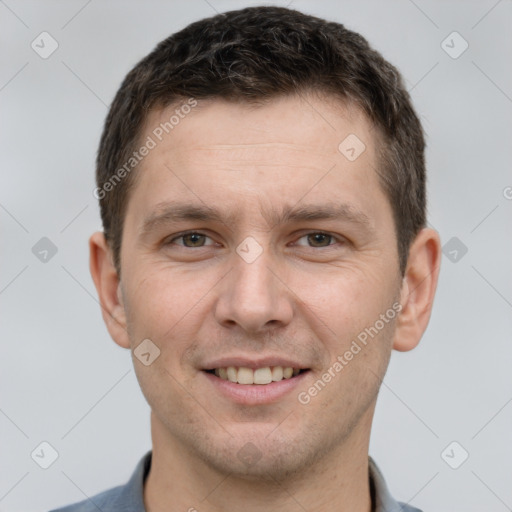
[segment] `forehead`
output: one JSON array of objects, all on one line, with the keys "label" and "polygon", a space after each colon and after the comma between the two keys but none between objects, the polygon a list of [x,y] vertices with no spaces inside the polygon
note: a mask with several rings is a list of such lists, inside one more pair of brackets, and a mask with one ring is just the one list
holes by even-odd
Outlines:
[{"label": "forehead", "polygon": [[236,204],[236,218],[243,219],[244,206],[253,210],[254,205],[298,204],[307,194],[308,204],[317,201],[335,203],[337,199],[359,210],[368,209],[367,216],[377,215],[376,206],[383,198],[377,175],[377,152],[378,132],[359,108],[332,97],[321,98],[316,96],[286,96],[258,106],[221,100],[201,100],[192,108],[182,108],[188,100],[149,113],[141,141],[153,140],[155,146],[141,162],[136,172],[137,178],[128,210],[137,213],[136,218],[147,217],[149,211],[166,202],[178,199],[215,206],[217,210]]},{"label": "forehead", "polygon": [[235,159],[242,154],[243,158],[261,153],[268,158],[279,158],[288,150],[301,151],[309,156],[326,159],[338,154],[338,144],[332,143],[343,139],[347,129],[357,133],[360,138],[364,138],[371,148],[378,133],[374,126],[360,108],[352,103],[331,96],[307,94],[281,96],[260,104],[233,102],[222,99],[194,100],[196,106],[188,108],[189,100],[182,100],[167,107],[154,109],[148,113],[143,131],[146,136],[151,134],[158,144],[172,146],[175,155],[180,156],[181,149],[194,148],[196,153],[213,149],[224,158]]}]

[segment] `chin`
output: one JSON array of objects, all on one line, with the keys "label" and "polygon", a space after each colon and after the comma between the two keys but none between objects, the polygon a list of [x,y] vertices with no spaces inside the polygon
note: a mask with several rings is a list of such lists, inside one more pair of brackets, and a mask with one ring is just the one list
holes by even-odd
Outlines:
[{"label": "chin", "polygon": [[284,480],[293,476],[302,474],[310,470],[312,465],[326,450],[307,442],[307,439],[294,438],[289,432],[282,432],[278,436],[275,431],[269,435],[270,429],[257,429],[251,428],[251,434],[238,432],[236,436],[222,439],[209,439],[207,443],[208,448],[203,451],[206,447],[196,439],[195,449],[201,459],[214,471],[229,475],[233,478],[249,481],[274,482]]}]

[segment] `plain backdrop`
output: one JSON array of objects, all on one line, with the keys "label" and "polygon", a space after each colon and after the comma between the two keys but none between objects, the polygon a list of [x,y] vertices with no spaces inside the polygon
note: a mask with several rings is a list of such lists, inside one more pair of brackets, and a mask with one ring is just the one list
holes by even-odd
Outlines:
[{"label": "plain backdrop", "polygon": [[[88,236],[101,227],[94,190],[94,159],[107,108],[126,73],[162,39],[201,17],[262,2],[209,0],[173,1],[4,1],[0,2],[1,67],[0,71],[1,147],[0,219],[2,230],[2,254],[0,270],[1,340],[0,375],[0,511],[40,512],[85,498],[127,480],[141,456],[150,448],[149,409],[138,387],[129,353],[113,343],[104,326],[88,266]],[[429,222],[439,231],[445,248],[437,296],[430,324],[418,348],[408,353],[394,352],[379,397],[369,451],[382,470],[394,497],[430,512],[499,512],[512,509],[512,342],[511,201],[512,81],[512,4],[509,0],[451,1],[292,1],[292,8],[340,22],[364,35],[383,55],[401,70],[427,134]],[[45,37],[45,52],[55,43],[41,32],[47,32],[59,46],[47,59],[30,46]],[[48,442],[59,456],[48,469],[41,468],[36,453],[52,454]]]}]

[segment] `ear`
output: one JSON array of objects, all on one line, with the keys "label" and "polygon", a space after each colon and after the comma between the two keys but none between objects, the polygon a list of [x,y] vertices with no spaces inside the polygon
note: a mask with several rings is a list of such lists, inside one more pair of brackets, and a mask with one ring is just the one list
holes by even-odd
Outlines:
[{"label": "ear", "polygon": [[103,232],[96,232],[89,238],[90,260],[90,271],[99,297],[103,319],[112,338],[118,345],[124,348],[130,348],[129,339],[126,328],[126,316],[122,296],[120,282],[117,272],[114,265],[111,251]]},{"label": "ear", "polygon": [[425,228],[420,231],[411,245],[406,269],[402,284],[400,301],[402,308],[397,320],[393,348],[398,351],[409,351],[417,346],[428,324],[430,317],[439,274],[441,259],[441,245],[439,235],[434,229]]}]

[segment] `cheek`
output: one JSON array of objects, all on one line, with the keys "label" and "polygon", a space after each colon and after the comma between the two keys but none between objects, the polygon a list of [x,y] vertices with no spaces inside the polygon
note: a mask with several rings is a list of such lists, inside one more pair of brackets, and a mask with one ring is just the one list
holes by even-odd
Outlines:
[{"label": "cheek", "polygon": [[210,286],[208,279],[194,277],[192,273],[183,274],[173,269],[155,267],[152,271],[147,270],[131,276],[131,284],[128,291],[128,300],[127,317],[130,325],[129,336],[134,350],[142,340],[149,339],[155,343],[160,351],[159,355],[148,367],[138,362],[134,355],[134,364],[137,377],[144,395],[155,411],[165,411],[164,418],[170,418],[178,412],[186,410],[189,396],[184,390],[191,387],[187,380],[189,376],[184,374],[180,366],[182,357],[193,342],[205,316],[204,304],[201,300]]},{"label": "cheek", "polygon": [[309,311],[310,321],[315,323],[328,334],[328,339],[339,346],[347,343],[362,330],[375,322],[391,305],[392,300],[389,283],[378,277],[384,275],[371,269],[355,268],[334,268],[328,273],[297,273],[290,283],[290,287],[304,304],[304,315]]},{"label": "cheek", "polygon": [[[179,269],[165,265],[153,264],[153,268],[142,271],[139,278],[137,274],[133,276],[130,296],[129,321],[131,327],[128,332],[133,349],[146,337],[154,342],[160,350],[160,355],[152,365],[164,372],[166,368],[172,375],[180,375],[180,379],[189,378],[184,373],[183,362],[196,347],[199,339],[201,329],[211,321],[214,304],[212,298],[222,273],[213,270],[198,272],[191,269]],[[165,373],[161,373],[159,378],[168,378]]]},{"label": "cheek", "polygon": [[206,313],[204,309],[206,304],[209,291],[213,289],[218,280],[217,276],[210,273],[201,272],[200,277],[191,271],[181,271],[171,268],[162,268],[155,264],[153,269],[144,268],[144,272],[134,275],[127,290],[127,318],[130,326],[129,333],[132,344],[137,344],[137,340],[148,338],[155,342],[163,350],[168,351],[169,345],[168,341],[172,339],[172,349],[173,353],[185,350],[204,319]]}]

